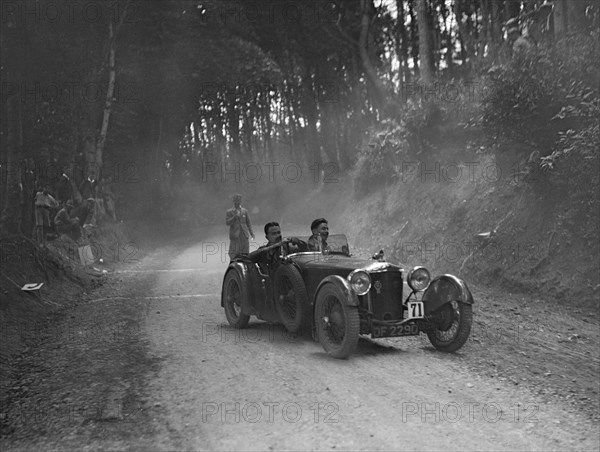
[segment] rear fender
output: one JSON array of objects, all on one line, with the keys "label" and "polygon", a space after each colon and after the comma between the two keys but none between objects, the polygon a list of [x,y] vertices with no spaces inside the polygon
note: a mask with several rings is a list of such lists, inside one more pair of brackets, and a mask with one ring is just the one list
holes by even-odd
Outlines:
[{"label": "rear fender", "polygon": [[[229,265],[225,275],[226,276],[229,272],[236,272],[240,277],[241,281],[244,286],[245,292],[248,295],[242,299],[242,312],[247,313],[252,310],[253,302],[253,290],[250,279],[249,274],[248,264],[241,262],[233,262],[229,264]],[[222,289],[221,302],[221,307],[224,307],[224,296],[223,296],[225,287],[223,285]],[[225,276],[224,278],[223,282],[225,281]]]},{"label": "rear fender", "polygon": [[314,303],[322,287],[326,284],[333,284],[344,294],[346,303],[349,306],[358,306],[359,302],[357,294],[352,290],[348,281],[344,278],[338,275],[330,275],[323,279],[320,283],[315,293],[315,300],[311,301],[314,308]]},{"label": "rear fender", "polygon": [[452,301],[457,301],[472,305],[474,302],[471,292],[465,282],[453,275],[445,274],[433,279],[423,295],[423,299],[425,310],[425,314],[429,314],[443,305]]}]

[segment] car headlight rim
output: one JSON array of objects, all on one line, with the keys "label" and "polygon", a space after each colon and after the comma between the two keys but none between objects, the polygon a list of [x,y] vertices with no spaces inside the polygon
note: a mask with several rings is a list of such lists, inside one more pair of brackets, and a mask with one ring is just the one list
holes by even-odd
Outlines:
[{"label": "car headlight rim", "polygon": [[348,280],[352,289],[356,294],[360,296],[364,295],[368,293],[371,287],[371,279],[369,275],[365,270],[358,269],[351,272],[348,276]]},{"label": "car headlight rim", "polygon": [[426,268],[421,266],[417,266],[412,269],[409,273],[407,278],[407,282],[410,288],[414,291],[418,292],[426,290],[429,285],[431,281],[431,274]]}]

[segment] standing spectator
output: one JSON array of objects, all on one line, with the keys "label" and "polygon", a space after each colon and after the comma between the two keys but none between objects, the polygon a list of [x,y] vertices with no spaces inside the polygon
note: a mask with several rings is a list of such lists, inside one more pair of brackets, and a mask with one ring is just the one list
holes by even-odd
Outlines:
[{"label": "standing spectator", "polygon": [[233,201],[234,207],[226,211],[226,223],[229,227],[229,237],[230,241],[229,248],[229,255],[231,259],[240,254],[249,254],[249,237],[250,235],[254,240],[255,236],[252,229],[250,218],[246,209],[241,206],[242,196],[238,194],[233,196]]},{"label": "standing spectator", "polygon": [[79,191],[83,199],[87,199],[95,197],[95,190],[97,183],[95,179],[91,176],[89,176],[83,180],[79,187]]},{"label": "standing spectator", "polygon": [[72,200],[73,192],[72,184],[71,179],[71,172],[69,167],[65,166],[63,169],[63,172],[58,181],[56,185],[56,191],[57,199],[61,205],[65,205],[68,200]]},{"label": "standing spectator", "polygon": [[50,189],[49,185],[45,185],[42,191],[38,191],[36,194],[34,203],[35,207],[36,238],[38,243],[46,247],[46,235],[43,227],[50,227],[50,209],[58,207],[58,202],[50,194]]}]

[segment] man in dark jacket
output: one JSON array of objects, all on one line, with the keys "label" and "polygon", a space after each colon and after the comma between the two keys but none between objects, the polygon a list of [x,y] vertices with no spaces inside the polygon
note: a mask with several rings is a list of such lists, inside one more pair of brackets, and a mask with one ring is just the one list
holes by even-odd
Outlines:
[{"label": "man in dark jacket", "polygon": [[286,256],[293,253],[303,251],[308,251],[307,244],[301,240],[295,237],[290,238],[279,246],[268,249],[270,247],[278,243],[282,242],[282,237],[280,225],[276,222],[269,222],[264,226],[265,236],[268,240],[267,244],[260,247],[249,255],[250,259],[254,262],[258,262],[264,268],[273,270],[276,266],[280,264],[282,256]]},{"label": "man in dark jacket", "polygon": [[56,189],[57,199],[61,205],[65,205],[67,201],[72,199],[72,195],[73,189],[72,184],[69,167],[66,166],[56,185]]}]

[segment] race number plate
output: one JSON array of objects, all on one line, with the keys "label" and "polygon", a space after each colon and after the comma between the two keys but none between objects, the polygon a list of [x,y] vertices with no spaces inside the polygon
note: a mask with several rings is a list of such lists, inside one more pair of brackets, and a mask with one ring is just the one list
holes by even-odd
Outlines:
[{"label": "race number plate", "polygon": [[407,323],[399,325],[372,325],[372,337],[375,338],[388,337],[411,336],[419,334],[419,328],[417,324],[413,323]]},{"label": "race number plate", "polygon": [[424,316],[424,307],[423,302],[419,301],[408,301],[407,304],[407,319],[422,319]]}]

